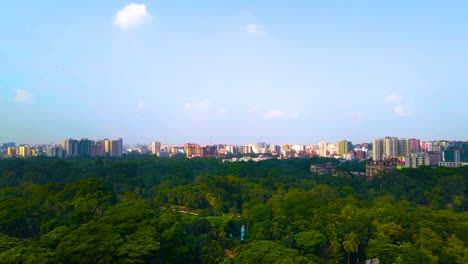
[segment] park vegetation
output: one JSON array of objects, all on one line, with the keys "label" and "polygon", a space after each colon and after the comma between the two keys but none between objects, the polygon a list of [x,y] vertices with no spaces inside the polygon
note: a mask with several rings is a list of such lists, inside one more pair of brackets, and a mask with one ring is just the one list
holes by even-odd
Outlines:
[{"label": "park vegetation", "polygon": [[[260,162],[223,163],[215,158],[186,159],[182,157],[164,158],[129,155],[119,159],[103,158],[56,159],[41,157],[24,160],[20,159],[0,159],[0,263],[261,263],[364,263],[366,259],[377,258],[383,263],[468,263],[468,220],[467,205],[468,167],[405,169],[373,178],[320,176],[310,173],[310,164],[338,161],[321,158],[278,160],[273,159]],[[364,171],[363,163],[354,162],[338,165],[341,171]]]}]

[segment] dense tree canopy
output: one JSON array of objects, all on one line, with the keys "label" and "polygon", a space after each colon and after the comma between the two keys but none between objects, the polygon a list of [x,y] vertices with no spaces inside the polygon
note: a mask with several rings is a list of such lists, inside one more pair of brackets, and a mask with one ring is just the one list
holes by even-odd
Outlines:
[{"label": "dense tree canopy", "polygon": [[[130,155],[119,159],[73,159],[65,160],[46,158],[0,160],[0,263],[339,263],[361,263],[370,258],[378,258],[384,263],[468,263],[468,198],[468,167],[405,169],[373,178],[320,176],[310,173],[310,163],[338,162],[322,158],[279,160],[268,160],[260,162],[223,163],[216,159],[162,158]],[[363,171],[363,163],[340,163],[339,170]]]}]

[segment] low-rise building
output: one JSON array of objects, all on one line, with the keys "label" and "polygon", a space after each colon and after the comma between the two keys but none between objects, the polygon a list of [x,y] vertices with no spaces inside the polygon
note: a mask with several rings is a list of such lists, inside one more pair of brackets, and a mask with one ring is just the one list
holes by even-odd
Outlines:
[{"label": "low-rise building", "polygon": [[366,163],[366,177],[369,179],[373,178],[376,174],[384,173],[388,173],[396,170],[397,166],[397,161],[396,157],[391,159],[377,161],[369,160]]},{"label": "low-rise building", "polygon": [[418,168],[418,167],[423,165],[428,166],[430,166],[430,158],[428,153],[416,154],[412,153],[414,154],[412,154],[408,156],[402,157],[403,164],[398,164],[398,165],[403,167],[404,168]]},{"label": "low-rise building", "polygon": [[312,173],[315,173],[319,175],[330,174],[328,175],[333,175],[337,166],[337,165],[334,164],[330,162],[323,164],[313,164],[310,169]]},{"label": "low-rise building", "polygon": [[442,152],[442,160],[443,161],[439,162],[439,166],[450,167],[459,167],[461,166],[460,161],[461,163],[460,156],[460,150],[447,150]]}]

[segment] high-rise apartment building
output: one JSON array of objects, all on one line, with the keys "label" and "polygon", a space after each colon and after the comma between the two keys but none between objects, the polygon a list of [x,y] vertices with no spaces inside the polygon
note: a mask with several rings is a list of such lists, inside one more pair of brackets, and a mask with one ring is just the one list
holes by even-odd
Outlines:
[{"label": "high-rise apartment building", "polygon": [[376,161],[382,160],[382,158],[384,151],[384,140],[382,139],[374,139],[372,143],[372,158],[375,162]]},{"label": "high-rise apartment building", "polygon": [[111,140],[107,139],[104,139],[104,150],[105,156],[110,156],[111,154]]},{"label": "high-rise apartment building", "polygon": [[58,145],[55,145],[47,147],[46,151],[46,155],[49,157],[54,157],[63,158],[63,149]]},{"label": "high-rise apartment building", "polygon": [[95,156],[102,157],[106,155],[105,148],[105,141],[103,140],[97,140],[95,143]]},{"label": "high-rise apartment building", "polygon": [[351,151],[352,147],[352,143],[347,141],[348,140],[343,140],[339,142],[338,143],[338,153],[339,155],[343,155]]},{"label": "high-rise apartment building", "polygon": [[7,147],[7,157],[9,158],[16,157],[17,154],[16,147],[12,146],[8,146],[10,147]]},{"label": "high-rise apartment building", "polygon": [[226,152],[232,154],[236,154],[237,152],[237,147],[236,147],[232,145],[226,145],[225,148]]},{"label": "high-rise apartment building", "polygon": [[421,147],[420,140],[418,139],[412,138],[414,139],[410,139],[410,152],[413,153],[420,153],[421,151]]},{"label": "high-rise apartment building", "polygon": [[157,141],[155,141],[151,143],[151,145],[150,149],[151,153],[155,154],[155,155],[159,156],[161,151],[161,142]]},{"label": "high-rise apartment building", "polygon": [[187,158],[197,157],[201,157],[203,153],[202,151],[202,147],[197,144],[191,143],[187,143],[185,144],[184,145],[184,149]]},{"label": "high-rise apartment building", "polygon": [[68,140],[64,140],[63,144],[64,154],[65,156],[70,157],[77,156],[78,154],[78,141],[74,139],[66,139]]},{"label": "high-rise apartment building", "polygon": [[118,157],[122,156],[123,148],[123,140],[120,138],[116,140],[111,140],[110,156],[114,157]]},{"label": "high-rise apartment building", "polygon": [[216,145],[210,145],[206,146],[202,148],[203,154],[203,156],[208,156],[206,157],[212,156],[210,157],[216,156],[218,152],[217,153],[217,149]]},{"label": "high-rise apartment building", "polygon": [[90,140],[89,152],[89,156],[94,157],[98,156],[96,154],[96,141],[92,140]]},{"label": "high-rise apartment building", "polygon": [[388,158],[394,158],[400,156],[408,156],[411,152],[411,145],[410,140],[406,139],[402,139],[391,137],[386,137],[382,139],[373,139],[373,146],[372,157],[374,161],[384,160]]},{"label": "high-rise apartment building", "polygon": [[90,156],[90,146],[91,148],[90,140],[86,139],[87,138],[82,138],[78,143],[78,154],[81,156]]},{"label": "high-rise apartment building", "polygon": [[20,157],[28,157],[32,156],[32,152],[30,146],[26,144],[27,145],[22,145],[18,146],[17,152],[17,156]]}]

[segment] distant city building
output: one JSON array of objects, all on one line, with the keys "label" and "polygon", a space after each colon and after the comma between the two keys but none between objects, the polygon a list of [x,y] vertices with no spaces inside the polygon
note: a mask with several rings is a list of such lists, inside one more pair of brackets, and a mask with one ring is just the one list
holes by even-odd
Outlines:
[{"label": "distant city building", "polygon": [[155,141],[151,143],[151,148],[150,146],[151,153],[155,155],[160,156],[161,148],[161,142],[157,141]]},{"label": "distant city building", "polygon": [[147,147],[149,146],[143,145],[141,146],[139,146],[141,147],[137,149],[140,154],[146,155],[150,153],[151,153],[151,149],[149,148]]},{"label": "distant city building", "polygon": [[8,142],[3,144],[2,143],[2,147],[0,149],[8,149],[10,147],[16,147],[16,146],[15,142]]},{"label": "distant city building", "polygon": [[352,150],[352,142],[350,142],[346,140],[341,140],[343,141],[338,142],[338,155],[342,155],[346,154],[350,151]]},{"label": "distant city building", "polygon": [[252,149],[251,146],[247,145],[245,146],[238,146],[238,152],[241,154],[247,154],[252,153]]},{"label": "distant city building", "polygon": [[460,150],[447,150],[442,152],[442,160],[439,164],[440,166],[449,167],[460,167],[461,165],[461,163]]},{"label": "distant city building", "polygon": [[216,145],[209,145],[202,148],[203,155],[201,156],[208,157],[214,157],[218,154]]},{"label": "distant city building", "polygon": [[83,156],[90,156],[90,149],[91,145],[90,140],[86,139],[87,138],[82,138],[78,143],[78,155]]},{"label": "distant city building", "polygon": [[367,158],[367,153],[365,151],[361,150],[357,150],[356,153],[356,158],[360,160],[363,160]]},{"label": "distant city building", "polygon": [[295,144],[297,145],[294,145],[290,148],[297,152],[301,152],[306,150],[306,146],[305,145],[301,145]]},{"label": "distant city building", "polygon": [[202,150],[201,146],[197,145],[199,144],[190,143],[186,143],[184,146],[184,150],[187,158],[197,157],[201,157],[203,153]]},{"label": "distant city building", "polygon": [[376,161],[370,160],[366,161],[366,177],[369,179],[373,178],[376,175],[382,173],[388,173],[396,170],[397,166],[397,161],[396,157],[391,159]]},{"label": "distant city building", "polygon": [[103,140],[97,140],[94,147],[95,149],[95,156],[100,157],[102,157],[106,155],[105,148],[105,141]]},{"label": "distant city building", "polygon": [[414,139],[410,139],[410,152],[413,153],[420,153],[421,151],[421,147],[420,140],[418,139],[412,138]]},{"label": "distant city building", "polygon": [[16,157],[17,155],[16,147],[14,146],[11,146],[7,147],[7,157],[9,158]]},{"label": "distant city building", "polygon": [[320,175],[325,175],[325,174],[329,175],[333,175],[337,165],[334,164],[329,162],[330,163],[320,164],[315,164],[311,165],[310,170],[313,173]]},{"label": "distant city building", "polygon": [[123,152],[123,140],[120,138],[116,140],[111,140],[111,143],[110,156],[115,157],[121,157]]},{"label": "distant city building", "polygon": [[348,161],[356,159],[356,153],[353,151],[351,151],[343,155],[345,160],[349,160]]},{"label": "distant city building", "polygon": [[273,152],[280,153],[281,151],[281,146],[279,145],[270,145],[270,151]]},{"label": "distant city building", "polygon": [[407,139],[402,139],[391,137],[386,137],[382,139],[373,139],[373,148],[372,157],[374,161],[378,161],[383,160],[390,158],[394,158],[400,156],[408,156],[411,152],[410,145],[411,147],[411,141]]},{"label": "distant city building", "polygon": [[26,158],[27,157],[31,157],[33,153],[32,152],[31,148],[26,144],[27,145],[22,145],[18,146],[17,151],[17,156],[20,157]]},{"label": "distant city building", "polygon": [[111,140],[107,139],[102,140],[104,141],[104,152],[105,156],[110,156],[111,154],[112,143]]},{"label": "distant city building", "polygon": [[423,141],[422,143],[421,141],[421,150],[424,151],[428,151],[428,146],[427,142]]},{"label": "distant city building", "polygon": [[401,158],[404,163],[405,164],[398,164],[403,168],[417,168],[423,165],[428,166],[430,166],[430,158],[428,153],[421,154],[413,153],[409,156],[406,156]]},{"label": "distant city building", "polygon": [[46,156],[49,157],[55,157],[62,158],[64,157],[63,152],[63,150],[61,146],[57,145],[55,145],[47,147],[46,152]]},{"label": "distant city building", "polygon": [[78,154],[78,141],[74,139],[66,139],[68,140],[64,140],[63,144],[64,154],[66,157],[70,157],[77,156]]},{"label": "distant city building", "polygon": [[427,153],[429,157],[429,162],[431,167],[439,166],[439,164],[441,160],[441,154],[437,152],[429,151]]},{"label": "distant city building", "polygon": [[226,145],[225,148],[226,152],[232,154],[237,154],[237,147],[232,145]]}]

